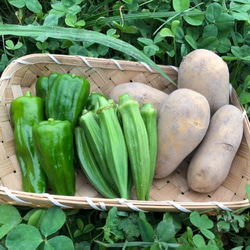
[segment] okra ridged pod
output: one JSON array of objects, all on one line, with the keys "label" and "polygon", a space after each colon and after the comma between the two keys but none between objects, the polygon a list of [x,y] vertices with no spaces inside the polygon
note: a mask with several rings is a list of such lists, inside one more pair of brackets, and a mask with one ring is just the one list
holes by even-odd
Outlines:
[{"label": "okra ridged pod", "polygon": [[144,103],[141,108],[141,114],[145,124],[148,136],[149,145],[150,157],[150,173],[148,190],[147,194],[146,199],[149,200],[150,190],[151,185],[153,181],[154,174],[156,161],[158,145],[157,121],[157,112],[156,108],[151,104],[153,103]]},{"label": "okra ridged pod", "polygon": [[100,170],[107,182],[111,187],[112,185],[117,194],[118,193],[117,189],[115,190],[111,176],[110,169],[108,168],[107,161],[105,154],[104,144],[103,143],[100,125],[99,126],[98,118],[97,114],[92,111],[89,111],[85,109],[80,117],[79,122],[80,126],[82,127],[84,131],[90,148],[94,156],[98,166]]},{"label": "okra ridged pod", "polygon": [[89,146],[84,130],[79,126],[78,125],[75,129],[75,141],[77,153],[82,169],[85,174],[90,182],[96,189],[98,191],[104,196],[107,198],[117,198],[117,194],[115,194],[111,188],[107,185],[106,181],[103,177],[103,174],[101,173],[99,168],[96,162],[93,154]]},{"label": "okra ridged pod", "polygon": [[114,102],[112,103],[104,98],[100,97],[98,100],[99,108],[97,112],[102,135],[105,152],[106,157],[107,161],[114,184],[119,191],[120,198],[129,199],[128,188],[128,157],[126,145],[125,140],[122,129],[117,116],[116,110],[116,106]]},{"label": "okra ridged pod", "polygon": [[119,102],[118,111],[120,112],[122,120],[122,125],[126,143],[134,182],[136,195],[138,200],[146,200],[147,196],[148,189],[150,184],[149,182],[151,169],[150,166],[150,157],[148,137],[146,127],[140,112],[139,103],[128,95],[126,92],[119,97]]}]

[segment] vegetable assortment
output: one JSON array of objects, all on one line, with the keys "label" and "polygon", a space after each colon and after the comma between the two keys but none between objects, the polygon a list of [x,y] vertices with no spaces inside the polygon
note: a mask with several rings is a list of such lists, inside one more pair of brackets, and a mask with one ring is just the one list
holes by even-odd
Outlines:
[{"label": "vegetable assortment", "polygon": [[[36,118],[38,112],[33,108],[31,113],[29,108],[23,106],[22,115],[26,114],[30,118],[34,116],[33,122],[29,124],[29,134],[24,139],[28,142],[28,146],[32,146],[40,165],[40,169],[43,174],[43,189],[39,190],[24,187],[33,179],[26,175],[28,164],[26,159],[18,161],[22,167],[23,183],[24,191],[31,192],[47,192],[47,181],[54,194],[71,196],[75,195],[76,186],[75,173],[75,167],[80,166],[90,182],[105,198],[121,198],[130,199],[131,191],[134,185],[135,187],[137,198],[141,200],[149,200],[149,192],[152,181],[157,153],[157,110],[149,103],[140,110],[139,103],[127,94],[121,95],[119,104],[100,93],[90,92],[90,85],[88,81],[80,76],[52,72],[49,76],[42,76],[38,78],[36,86],[36,96],[32,97],[39,100],[41,117]],[[21,102],[17,99],[12,101],[11,114],[14,120],[22,119],[19,109],[15,102]],[[16,132],[16,127],[24,129],[23,124],[14,124]],[[15,135],[15,143],[18,148],[19,137]],[[23,152],[16,150],[16,155],[20,158]],[[26,157],[32,152],[26,150]],[[30,166],[38,168],[35,164]],[[42,175],[35,174],[37,178]],[[26,95],[31,95],[28,91]]]},{"label": "vegetable assortment", "polygon": [[[150,200],[150,190],[153,179],[165,178],[174,172],[186,157],[191,156],[191,161],[187,170],[187,183],[193,191],[202,193],[216,190],[226,178],[238,149],[243,135],[243,121],[241,111],[234,106],[229,104],[229,85],[228,70],[221,58],[209,51],[203,50],[196,50],[181,61],[178,83],[178,88],[169,94],[142,83],[123,83],[113,88],[108,96],[90,91],[90,84],[84,77],[67,74],[61,74],[54,72],[47,76],[39,77],[36,84],[36,96],[32,97],[29,91],[23,96],[12,101],[10,109],[10,115],[14,130],[15,147],[17,157],[21,170],[24,191],[39,193],[47,192],[49,184],[54,194],[74,196],[76,188],[75,168],[80,167],[85,175],[96,190],[106,198],[119,198],[130,199],[133,187],[137,200]],[[220,68],[220,72],[215,71],[216,67]]]}]

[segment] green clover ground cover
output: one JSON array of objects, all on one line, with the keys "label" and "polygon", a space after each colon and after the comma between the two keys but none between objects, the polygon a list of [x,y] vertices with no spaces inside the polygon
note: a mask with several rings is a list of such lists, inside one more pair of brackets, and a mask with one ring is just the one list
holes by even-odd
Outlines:
[{"label": "green clover ground cover", "polygon": [[100,1],[66,0],[56,1],[20,0],[4,0],[4,4],[0,11],[1,19],[0,33],[2,37],[2,44],[0,66],[0,72],[13,60],[20,56],[36,52],[65,54],[123,59],[144,61],[153,67],[158,67],[154,64],[172,65],[178,66],[185,55],[194,49],[203,48],[215,51],[219,55],[227,62],[230,70],[230,81],[239,94],[240,100],[249,115],[249,103],[250,99],[249,84],[249,69],[250,33],[249,19],[250,5],[249,0],[208,0],[204,1],[196,0],[164,0],[158,1],[154,0],[144,1],[138,0],[114,1],[110,0]]},{"label": "green clover ground cover", "polygon": [[190,213],[151,213],[118,211],[115,206],[111,210],[104,212],[89,210],[63,210],[58,207],[51,207],[47,209],[41,208],[15,207],[7,204],[0,206],[0,249],[25,249],[29,250],[40,249],[56,249],[60,250],[81,249],[105,249],[109,248],[120,249],[206,249],[214,250],[219,249],[250,249],[249,230],[249,216],[248,212],[240,214],[238,212],[224,212],[220,211],[217,215],[211,216],[194,211]]}]

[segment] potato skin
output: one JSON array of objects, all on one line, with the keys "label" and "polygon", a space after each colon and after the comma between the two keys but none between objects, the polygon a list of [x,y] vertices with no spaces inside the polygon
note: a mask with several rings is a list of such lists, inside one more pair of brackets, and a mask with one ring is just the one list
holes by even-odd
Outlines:
[{"label": "potato skin", "polygon": [[209,125],[210,117],[210,108],[207,99],[202,95],[192,90],[182,88],[174,91],[167,97],[160,110],[158,121],[158,151],[156,164],[154,178],[157,179],[163,178],[171,174],[179,165],[198,145],[204,137]]},{"label": "potato skin", "polygon": [[183,58],[180,64],[178,72],[178,88],[188,88],[196,91],[200,93],[206,97],[210,105],[211,115],[219,108],[224,105],[229,104],[229,72],[227,64],[222,60],[222,58],[213,52],[205,49],[198,49],[191,52]]},{"label": "potato skin", "polygon": [[190,163],[187,174],[188,185],[191,189],[200,193],[206,193],[214,191],[221,185],[228,175],[234,158],[240,145],[243,134],[243,119],[241,111],[233,105],[229,104],[222,107],[213,115],[206,135],[193,156]]},{"label": "potato skin", "polygon": [[160,109],[163,102],[168,95],[168,94],[162,91],[143,83],[135,82],[130,82],[128,83],[123,83],[116,86],[112,89],[109,95],[109,98],[113,99],[117,104],[119,101],[119,96],[124,93],[128,93],[131,97],[137,101],[141,107],[143,103],[152,103],[152,104],[156,109],[158,113]]}]

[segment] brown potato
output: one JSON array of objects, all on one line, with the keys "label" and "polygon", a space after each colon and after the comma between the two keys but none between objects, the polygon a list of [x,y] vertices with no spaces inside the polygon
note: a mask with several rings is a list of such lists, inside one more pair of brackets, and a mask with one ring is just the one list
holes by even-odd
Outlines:
[{"label": "brown potato", "polygon": [[212,116],[208,131],[202,142],[197,149],[191,160],[188,170],[187,177],[189,187],[193,190],[202,193],[206,193],[214,191],[221,185],[228,175],[233,160],[236,154],[242,139],[243,133],[243,120],[241,111],[233,105],[224,105]]},{"label": "brown potato", "polygon": [[174,91],[168,96],[163,104],[159,114],[158,123],[158,151],[156,164],[154,178],[158,179],[163,178],[171,174],[179,165],[198,145],[204,137],[209,125],[210,117],[210,108],[207,99],[199,93],[189,89],[182,88]]},{"label": "brown potato", "polygon": [[109,95],[109,98],[113,99],[116,103],[119,103],[119,96],[124,93],[128,93],[131,97],[137,101],[141,107],[143,103],[152,103],[152,104],[156,109],[159,112],[161,106],[163,102],[168,95],[168,94],[162,91],[152,87],[146,84],[137,82],[129,82],[131,83],[126,83],[120,84],[114,87],[111,91]]},{"label": "brown potato", "polygon": [[229,103],[229,72],[227,64],[218,55],[211,51],[204,49],[197,49],[185,56],[180,64],[178,74],[178,87],[191,89],[200,93],[206,97],[210,105],[211,115],[219,108],[224,105]]}]

